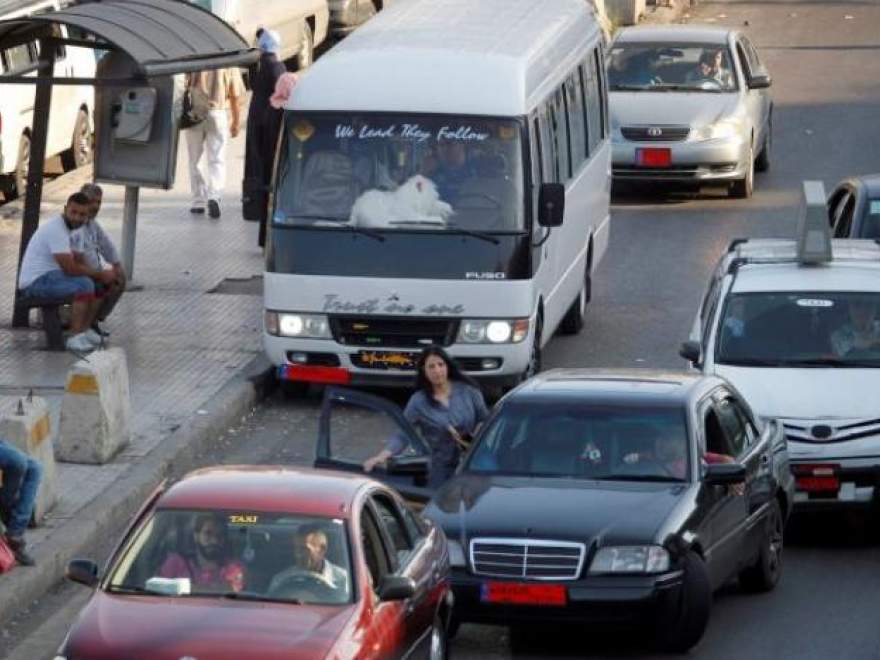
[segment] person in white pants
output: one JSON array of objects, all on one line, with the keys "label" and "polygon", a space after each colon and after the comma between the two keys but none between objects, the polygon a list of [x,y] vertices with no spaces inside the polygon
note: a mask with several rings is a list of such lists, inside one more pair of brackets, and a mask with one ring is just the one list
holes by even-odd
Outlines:
[{"label": "person in white pants", "polygon": [[[243,94],[243,83],[238,69],[222,69],[190,74],[189,86],[199,86],[210,100],[210,112],[204,121],[186,130],[192,198],[191,213],[204,214],[206,207],[211,218],[220,218],[220,207],[221,193],[225,183],[226,167],[225,153],[229,137],[237,137],[240,127],[240,100]],[[199,166],[204,154],[206,158],[207,171],[204,175]]]}]

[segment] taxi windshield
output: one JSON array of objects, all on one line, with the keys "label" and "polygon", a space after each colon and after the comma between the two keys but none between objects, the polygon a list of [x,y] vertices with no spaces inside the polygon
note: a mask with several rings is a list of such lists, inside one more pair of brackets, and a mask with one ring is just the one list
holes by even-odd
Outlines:
[{"label": "taxi windshield", "polygon": [[288,113],[279,169],[274,224],[282,227],[359,228],[371,231],[437,231],[520,232],[525,228],[521,128],[517,120],[461,117],[384,114]]},{"label": "taxi windshield", "polygon": [[689,44],[683,45],[636,43],[617,43],[610,51],[608,69],[609,91],[644,91],[730,92],[738,90],[728,47],[716,44]]},{"label": "taxi windshield", "polygon": [[168,597],[210,597],[246,600],[327,605],[349,603],[352,597],[351,566],[345,525],[342,520],[263,512],[160,510],[152,515],[127,544],[111,571],[107,590],[112,593],[143,594]]},{"label": "taxi windshield", "polygon": [[776,367],[880,367],[880,293],[819,291],[815,292],[768,292],[735,294],[729,297],[724,308],[718,334],[716,361],[721,364]]},{"label": "taxi windshield", "polygon": [[467,471],[492,474],[609,480],[656,481],[686,481],[688,477],[689,453],[688,431],[683,411],[679,408],[626,408],[567,405],[552,407],[521,404],[509,406],[492,424],[482,436],[467,465]]}]

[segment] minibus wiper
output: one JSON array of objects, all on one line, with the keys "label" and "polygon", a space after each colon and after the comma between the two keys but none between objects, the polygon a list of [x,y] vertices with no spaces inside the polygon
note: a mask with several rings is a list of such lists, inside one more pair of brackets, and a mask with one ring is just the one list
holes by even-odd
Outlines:
[{"label": "minibus wiper", "polygon": [[446,224],[446,230],[453,233],[465,235],[481,239],[492,243],[496,245],[500,244],[500,240],[496,237],[489,233],[466,229],[453,224]]},{"label": "minibus wiper", "polygon": [[352,224],[346,219],[334,216],[310,215],[299,215],[293,216],[288,219],[294,219],[298,218],[312,220],[331,222],[337,226],[347,228],[354,232],[368,236],[381,242],[385,242],[385,237],[378,232]]}]

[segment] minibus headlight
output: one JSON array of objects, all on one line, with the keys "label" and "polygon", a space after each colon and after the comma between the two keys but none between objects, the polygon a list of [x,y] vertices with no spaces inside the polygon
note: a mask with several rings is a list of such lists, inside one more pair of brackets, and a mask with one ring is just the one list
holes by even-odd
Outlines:
[{"label": "minibus headlight", "polygon": [[[307,338],[328,339],[332,337],[327,317],[322,315],[266,312],[266,333],[288,337]],[[270,319],[272,315],[276,319]]]},{"label": "minibus headlight", "polygon": [[487,343],[491,344],[514,343],[522,342],[528,334],[529,326],[529,319],[518,319],[514,320],[463,320],[460,325],[457,342],[475,344]]}]

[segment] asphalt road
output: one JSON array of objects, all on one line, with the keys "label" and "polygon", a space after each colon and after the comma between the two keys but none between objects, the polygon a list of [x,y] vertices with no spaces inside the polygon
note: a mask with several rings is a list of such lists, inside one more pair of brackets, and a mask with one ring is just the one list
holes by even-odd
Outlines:
[{"label": "asphalt road", "polygon": [[[880,2],[868,0],[835,1],[737,0],[700,4],[691,15],[725,24],[744,25],[772,72],[775,109],[772,171],[758,175],[755,196],[749,201],[728,200],[719,191],[616,197],[610,249],[595,281],[588,322],[581,336],[555,338],[545,352],[545,366],[649,366],[683,368],[676,348],[687,333],[706,278],[718,255],[735,236],[790,236],[795,227],[800,181],[821,178],[829,188],[847,174],[880,171]],[[787,530],[784,576],[776,592],[758,596],[740,594],[734,585],[717,594],[707,635],[690,656],[709,659],[777,658],[862,660],[880,658],[880,626],[878,622],[880,549],[869,541],[859,519],[796,518]],[[279,396],[267,402],[242,428],[231,431],[198,463],[308,463],[312,458],[318,399],[286,400]],[[464,626],[452,647],[453,657],[472,658],[546,657],[645,658],[652,656],[638,636],[622,640],[597,630],[556,631]],[[63,584],[40,603],[25,604],[17,621],[0,623],[0,652],[11,650],[9,657],[28,660],[51,656],[87,595],[86,589]]]}]

